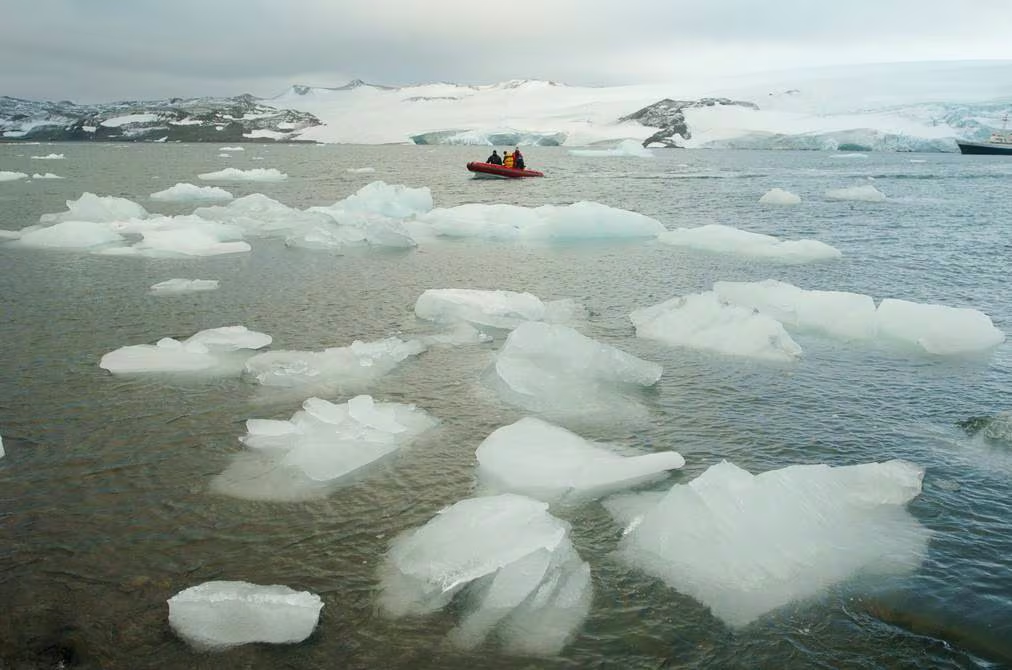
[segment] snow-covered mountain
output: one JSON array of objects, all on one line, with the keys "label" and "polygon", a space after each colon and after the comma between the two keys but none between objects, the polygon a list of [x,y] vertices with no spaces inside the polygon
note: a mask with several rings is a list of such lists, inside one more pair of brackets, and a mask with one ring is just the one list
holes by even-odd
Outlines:
[{"label": "snow-covered mountain", "polygon": [[[29,102],[0,97],[0,130],[5,138],[43,138],[41,128],[63,127],[72,135],[45,139],[162,139],[239,141],[265,138],[335,143],[494,144],[588,145],[633,139],[649,146],[879,150],[956,151],[955,138],[982,139],[1002,126],[1002,118],[1012,107],[1012,61],[970,61],[834,67],[714,79],[688,75],[682,80],[664,84],[603,87],[574,87],[547,81],[517,80],[482,86],[437,83],[399,87],[381,86],[356,80],[335,88],[295,85],[276,97],[263,100],[251,97],[88,106]],[[191,138],[181,129],[197,124],[203,129]],[[35,106],[21,114],[17,104]]]}]

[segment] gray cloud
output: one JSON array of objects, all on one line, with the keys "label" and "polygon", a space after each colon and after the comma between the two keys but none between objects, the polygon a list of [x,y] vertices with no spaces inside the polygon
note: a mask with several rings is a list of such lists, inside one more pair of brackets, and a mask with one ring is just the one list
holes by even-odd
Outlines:
[{"label": "gray cloud", "polygon": [[834,63],[969,58],[1012,58],[1012,19],[1003,0],[962,0],[956,9],[950,0],[852,0],[847,4],[798,0],[511,0],[507,3],[479,3],[472,0],[172,0],[5,0],[0,30],[0,94],[85,101],[247,92],[268,96],[295,82],[334,86],[353,76],[391,85],[443,80],[483,84],[510,78],[544,78],[589,85],[654,81],[691,72],[699,74]]}]

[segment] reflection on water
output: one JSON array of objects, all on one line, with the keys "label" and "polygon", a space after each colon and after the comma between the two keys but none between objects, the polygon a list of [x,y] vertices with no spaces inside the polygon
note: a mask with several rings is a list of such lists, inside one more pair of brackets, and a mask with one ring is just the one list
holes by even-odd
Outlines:
[{"label": "reflection on water", "polygon": [[[976,667],[988,659],[1012,664],[1012,510],[1007,453],[965,436],[956,421],[1009,409],[1009,344],[990,355],[939,359],[878,345],[850,344],[799,333],[805,356],[795,365],[769,365],[680,350],[635,338],[628,312],[723,281],[777,279],[801,286],[979,308],[1006,332],[1012,331],[1012,310],[1007,299],[1012,162],[926,154],[921,165],[900,154],[838,161],[818,152],[655,151],[656,158],[571,159],[564,149],[532,149],[527,160],[549,177],[527,183],[469,181],[462,165],[477,154],[461,147],[316,147],[252,145],[228,167],[276,167],[292,176],[286,183],[228,185],[237,196],[258,191],[298,208],[332,203],[374,179],[432,188],[437,207],[472,202],[536,205],[591,200],[657,217],[669,228],[717,222],[784,237],[814,237],[842,249],[844,258],[824,264],[783,267],[644,243],[527,246],[460,240],[425,245],[413,251],[328,253],[286,248],[279,241],[254,241],[253,253],[202,259],[126,259],[0,247],[0,428],[8,456],[0,461],[0,665],[53,668],[60,660],[92,667],[489,667]],[[811,600],[793,603],[733,633],[694,600],[613,559],[621,531],[599,502],[552,510],[572,525],[573,544],[592,569],[595,602],[579,635],[558,657],[531,661],[508,656],[494,643],[466,653],[445,646],[457,613],[391,620],[377,612],[378,567],[393,538],[476,490],[474,450],[490,432],[525,415],[491,391],[483,379],[503,336],[488,344],[429,348],[367,389],[380,402],[415,403],[441,421],[437,428],[327,496],[284,503],[219,496],[210,485],[240,451],[247,418],[288,419],[305,398],[258,388],[244,379],[120,378],[98,368],[100,356],[123,345],[186,337],[206,328],[238,324],[273,336],[272,349],[311,350],[435,331],[414,317],[412,304],[425,289],[445,287],[528,290],[546,301],[573,297],[589,309],[580,332],[665,368],[658,385],[636,395],[641,422],[585,421],[566,425],[588,439],[682,453],[688,463],[652,489],[690,480],[723,458],[755,473],[796,463],[850,464],[904,458],[926,468],[924,490],[908,509],[933,534],[925,561],[913,575],[856,579]],[[168,629],[166,599],[187,587],[216,578],[285,585],[321,594],[326,605],[313,637],[295,647],[248,646],[215,657],[193,653]],[[146,195],[223,166],[214,146],[65,145],[64,181],[3,184],[1,228],[21,228],[85,191],[133,198],[152,211],[187,214],[193,206],[150,202]],[[175,276],[219,279],[218,291],[154,298],[147,287]],[[872,182],[886,203],[829,202],[824,191]],[[802,196],[801,206],[760,208],[758,198],[775,186]],[[0,169],[25,171],[15,145],[0,145]],[[367,165],[376,173],[347,172]]]}]

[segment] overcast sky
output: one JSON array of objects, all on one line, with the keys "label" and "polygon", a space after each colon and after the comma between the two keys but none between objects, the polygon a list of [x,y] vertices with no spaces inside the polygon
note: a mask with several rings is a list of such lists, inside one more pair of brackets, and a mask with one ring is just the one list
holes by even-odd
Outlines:
[{"label": "overcast sky", "polygon": [[352,78],[393,85],[430,82],[489,83],[516,78],[550,79],[576,85],[601,85],[671,81],[689,74],[722,74],[834,64],[935,60],[1012,59],[1012,0],[568,0],[168,0],[3,0],[0,10],[0,95],[81,102],[249,93],[272,96],[294,83],[334,87]]}]

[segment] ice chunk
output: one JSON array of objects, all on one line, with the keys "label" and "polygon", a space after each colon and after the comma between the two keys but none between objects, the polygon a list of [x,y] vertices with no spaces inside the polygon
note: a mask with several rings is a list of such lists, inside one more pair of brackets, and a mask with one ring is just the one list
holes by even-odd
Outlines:
[{"label": "ice chunk", "polygon": [[0,171],[0,182],[20,180],[29,178],[27,174],[22,172],[8,171]]},{"label": "ice chunk", "polygon": [[513,424],[498,429],[489,435],[476,450],[479,477],[491,490],[524,494],[551,503],[563,500],[593,499],[658,478],[669,470],[681,468],[685,461],[678,453],[670,451],[626,457],[584,439],[572,432],[535,418],[525,418]]},{"label": "ice chunk", "polygon": [[201,187],[187,183],[178,183],[167,189],[150,194],[151,200],[164,201],[208,201],[231,200],[235,197],[229,192],[218,187]]},{"label": "ice chunk", "polygon": [[381,607],[392,616],[429,613],[447,605],[457,594],[465,604],[464,618],[450,636],[450,641],[461,648],[475,648],[495,629],[506,648],[513,653],[549,655],[559,653],[588,614],[592,596],[589,568],[571,545],[568,524],[547,513],[547,504],[521,496],[507,494],[462,500],[443,511],[418,530],[401,535],[392,545],[382,569]]},{"label": "ice chunk", "polygon": [[0,458],[3,458],[5,455],[5,449],[4,451],[2,436],[0,436]]},{"label": "ice chunk", "polygon": [[537,297],[529,293],[519,293],[511,291],[490,291],[467,289],[428,289],[417,299],[415,306],[415,314],[420,318],[439,323],[467,322],[479,326],[485,326],[504,329],[510,329],[526,321],[541,321],[545,315],[545,304]]},{"label": "ice chunk", "polygon": [[573,149],[568,152],[572,155],[583,157],[637,157],[652,158],[654,155],[650,150],[642,146],[640,141],[627,139],[620,142],[614,148],[606,149]]},{"label": "ice chunk", "polygon": [[357,173],[361,174],[370,173],[375,173],[376,169],[372,167],[363,167],[359,168],[348,168],[346,171],[350,173]]},{"label": "ice chunk", "polygon": [[738,628],[785,604],[809,598],[858,574],[889,573],[915,569],[925,557],[929,533],[902,506],[920,493],[923,470],[907,462],[895,461],[834,468],[824,465],[792,466],[754,476],[726,461],[711,467],[690,483],[675,485],[657,504],[647,510],[620,542],[619,555],[624,561],[659,578],[673,588],[700,601],[728,625]]},{"label": "ice chunk", "polygon": [[110,229],[106,224],[87,221],[66,221],[47,227],[35,228],[24,230],[15,244],[28,247],[51,248],[84,249],[114,244],[124,241],[123,237]]},{"label": "ice chunk", "polygon": [[795,205],[801,203],[801,198],[795,194],[780,188],[773,188],[762,196],[759,201],[762,204],[785,205]]},{"label": "ice chunk", "polygon": [[303,641],[311,635],[318,622],[323,603],[319,596],[305,591],[300,592],[283,585],[263,586],[240,581],[211,581],[183,590],[168,600],[169,623],[173,631],[195,648],[204,651],[218,651],[239,645],[257,642],[280,644],[290,644]]},{"label": "ice chunk", "polygon": [[40,218],[40,222],[44,224],[55,223],[67,221],[84,221],[100,223],[108,223],[125,220],[146,218],[149,214],[142,206],[128,199],[108,196],[101,197],[89,192],[85,192],[76,200],[66,200],[68,211],[54,214],[43,214]]},{"label": "ice chunk", "polygon": [[748,257],[787,263],[802,263],[841,257],[841,252],[834,247],[816,240],[807,239],[797,240],[781,240],[772,236],[749,232],[732,227],[716,224],[709,224],[694,228],[681,228],[663,233],[658,238],[662,243],[719,253],[727,253]]},{"label": "ice chunk", "polygon": [[847,340],[867,340],[875,337],[877,332],[875,303],[870,296],[848,292],[804,290],[790,284],[773,280],[767,280],[760,282],[715,282],[714,291],[721,300],[753,309],[782,323],[789,328],[814,331]]},{"label": "ice chunk", "polygon": [[154,294],[159,295],[170,295],[214,290],[219,287],[219,280],[188,279],[180,278],[175,278],[154,284],[150,287],[150,291]]},{"label": "ice chunk", "polygon": [[428,187],[410,188],[403,185],[391,185],[381,181],[375,181],[362,187],[355,193],[329,207],[312,209],[330,213],[337,221],[342,222],[342,215],[369,213],[395,219],[401,219],[432,211],[433,204],[431,192]]},{"label": "ice chunk", "polygon": [[214,172],[198,174],[198,178],[209,181],[232,181],[236,182],[245,181],[268,182],[276,182],[286,180],[289,176],[274,168],[257,168],[249,170],[242,170],[234,168],[227,168],[222,170]]},{"label": "ice chunk", "polygon": [[404,341],[396,337],[372,342],[354,341],[350,346],[325,349],[321,351],[291,351],[281,350],[255,355],[246,362],[246,373],[262,385],[288,388],[311,387],[351,389],[365,386],[393,370],[404,360],[425,350],[424,345],[417,339]]},{"label": "ice chunk", "polygon": [[31,176],[33,180],[54,180],[65,179],[60,176],[49,172],[43,173],[45,174],[35,173]]},{"label": "ice chunk", "polygon": [[637,336],[662,342],[670,345],[717,352],[724,354],[780,361],[792,361],[801,356],[802,350],[777,320],[748,308],[722,303],[713,291],[675,298],[653,306],[631,312],[630,319],[636,327]]},{"label": "ice chunk", "polygon": [[995,327],[987,315],[977,310],[911,302],[893,299],[885,299],[880,304],[877,311],[878,329],[880,336],[915,344],[931,354],[946,355],[959,354],[989,349],[1005,341],[1005,334]]},{"label": "ice chunk", "polygon": [[40,156],[35,155],[31,156],[31,159],[42,160],[61,160],[65,159],[65,154],[60,154],[51,153],[46,155]]},{"label": "ice chunk", "polygon": [[224,147],[221,147],[219,151],[224,152],[240,152],[244,151],[244,147],[238,146],[228,146]]},{"label": "ice chunk", "polygon": [[160,230],[147,230],[142,232],[143,240],[133,246],[136,250],[147,256],[209,256],[250,252],[252,247],[245,241],[228,239],[234,236],[234,231],[227,227],[206,223],[168,227]]},{"label": "ice chunk", "polygon": [[212,221],[216,221],[234,226],[248,234],[266,236],[282,233],[286,234],[301,227],[332,223],[331,219],[319,213],[308,212],[289,207],[260,193],[255,193],[235,200],[227,205],[196,208],[193,215]]},{"label": "ice chunk", "polygon": [[825,194],[826,198],[832,200],[857,201],[872,202],[884,202],[887,196],[870,184],[860,186],[840,189],[835,189],[827,190]]},{"label": "ice chunk", "polygon": [[[99,363],[100,367],[116,374],[164,373],[181,372],[204,372],[226,375],[238,374],[241,370],[244,359],[251,352],[243,350],[255,350],[271,343],[271,336],[249,330],[242,326],[231,326],[200,331],[191,337],[182,341],[171,338],[163,338],[154,345],[134,345],[122,347],[104,355]],[[242,357],[235,357],[242,351]]]}]

